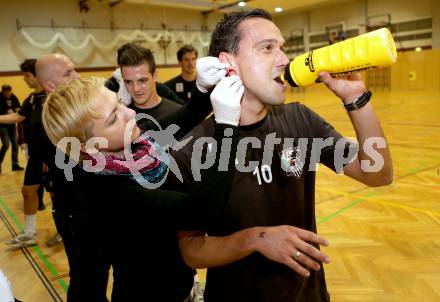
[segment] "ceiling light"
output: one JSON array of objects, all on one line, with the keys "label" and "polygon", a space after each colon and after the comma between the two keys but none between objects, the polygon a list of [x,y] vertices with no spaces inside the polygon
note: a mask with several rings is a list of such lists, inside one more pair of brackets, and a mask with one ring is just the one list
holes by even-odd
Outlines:
[{"label": "ceiling light", "polygon": [[423,49],[420,47],[416,47],[415,50],[417,52],[419,52]]},{"label": "ceiling light", "polygon": [[242,1],[241,0],[238,4],[238,6],[242,7],[246,6],[246,3]]},{"label": "ceiling light", "polygon": [[276,7],[274,10],[275,10],[275,12],[279,13],[283,11],[284,10],[280,7]]}]

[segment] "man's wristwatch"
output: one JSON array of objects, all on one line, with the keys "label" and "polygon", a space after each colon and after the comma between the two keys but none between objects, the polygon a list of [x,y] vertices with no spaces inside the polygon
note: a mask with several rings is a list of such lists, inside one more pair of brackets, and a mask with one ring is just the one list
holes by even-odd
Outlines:
[{"label": "man's wristwatch", "polygon": [[369,102],[372,95],[371,91],[369,90],[365,92],[361,95],[361,96],[351,103],[349,104],[343,104],[344,107],[347,111],[348,112],[355,110],[357,110],[361,108]]}]

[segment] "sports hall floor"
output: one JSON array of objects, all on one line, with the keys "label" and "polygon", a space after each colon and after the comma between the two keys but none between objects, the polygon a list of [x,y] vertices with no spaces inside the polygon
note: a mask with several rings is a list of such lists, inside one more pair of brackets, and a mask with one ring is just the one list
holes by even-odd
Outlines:
[{"label": "sports hall floor", "polygon": [[[321,168],[318,173],[316,201],[319,233],[329,239],[330,246],[322,249],[331,256],[331,263],[325,266],[327,282],[332,301],[425,301],[429,302],[440,301],[440,92],[375,92],[373,98],[374,106],[379,117],[390,145],[394,166],[394,181],[390,186],[379,188],[370,188],[342,176],[338,176],[326,168]],[[25,301],[65,301],[68,282],[68,268],[62,244],[48,249],[44,243],[55,231],[49,207],[44,211],[38,213],[37,230],[39,245],[10,252],[3,242],[20,232],[23,222],[21,188],[23,172],[10,172],[10,156],[8,152],[0,179],[0,266],[12,282],[16,298]],[[306,104],[323,116],[346,136],[355,136],[351,125],[338,100],[328,92],[289,93],[288,99],[298,100]],[[50,206],[48,195],[44,201]],[[204,280],[204,271],[200,276]]]}]

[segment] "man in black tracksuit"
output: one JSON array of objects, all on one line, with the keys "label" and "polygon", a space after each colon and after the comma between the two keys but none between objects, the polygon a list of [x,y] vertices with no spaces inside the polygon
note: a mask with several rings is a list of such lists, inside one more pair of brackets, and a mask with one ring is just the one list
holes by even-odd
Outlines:
[{"label": "man in black tracksuit", "polygon": [[[0,151],[0,174],[1,172],[1,165],[8,148],[11,144],[12,150],[12,171],[23,170],[23,168],[19,166],[18,159],[18,147],[17,132],[17,128],[15,124],[0,124],[0,136],[2,144]],[[15,113],[20,110],[20,104],[17,97],[12,93],[12,87],[9,85],[3,85],[1,90],[0,97],[0,115]]]}]

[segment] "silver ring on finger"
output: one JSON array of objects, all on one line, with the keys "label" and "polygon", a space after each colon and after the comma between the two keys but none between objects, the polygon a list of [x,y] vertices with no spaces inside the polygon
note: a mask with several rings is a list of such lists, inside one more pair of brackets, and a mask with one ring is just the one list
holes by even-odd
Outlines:
[{"label": "silver ring on finger", "polygon": [[295,260],[298,260],[301,254],[301,252],[299,251],[297,251],[294,256]]}]

